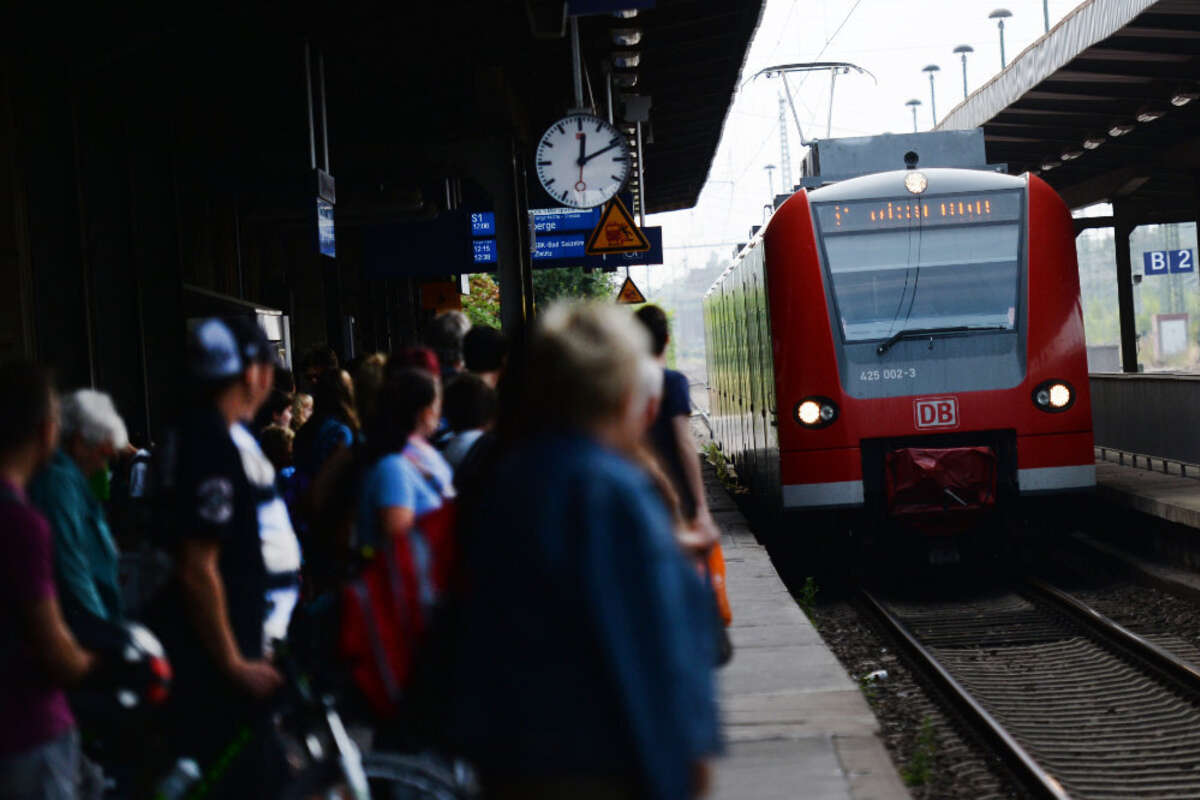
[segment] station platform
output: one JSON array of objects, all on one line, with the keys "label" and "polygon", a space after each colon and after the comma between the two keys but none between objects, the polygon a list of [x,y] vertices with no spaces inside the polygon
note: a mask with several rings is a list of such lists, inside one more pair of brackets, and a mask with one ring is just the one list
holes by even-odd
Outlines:
[{"label": "station platform", "polygon": [[727,589],[735,617],[730,633],[736,650],[732,662],[720,671],[720,699],[727,753],[717,764],[715,789],[711,796],[717,800],[887,800],[910,798],[878,734],[878,723],[858,688],[793,599],[730,496],[706,464],[705,483],[711,509],[722,530],[722,544],[727,564]]},{"label": "station platform", "polygon": [[1097,491],[1101,499],[1120,507],[1146,514],[1182,526],[1200,529],[1200,466],[1106,450],[1098,453],[1096,464]]}]

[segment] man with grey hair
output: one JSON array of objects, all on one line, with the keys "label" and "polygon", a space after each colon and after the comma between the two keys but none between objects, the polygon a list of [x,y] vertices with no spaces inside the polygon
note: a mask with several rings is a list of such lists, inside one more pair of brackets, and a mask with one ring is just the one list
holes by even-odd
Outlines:
[{"label": "man with grey hair", "polygon": [[118,579],[119,554],[105,517],[105,512],[89,481],[95,474],[107,470],[112,457],[128,444],[126,427],[108,394],[90,389],[79,389],[62,398],[60,416],[61,432],[60,447],[50,462],[32,481],[29,493],[32,501],[49,520],[53,536],[55,572],[60,602],[68,621],[83,614],[109,621],[118,621],[124,614]]},{"label": "man with grey hair", "polygon": [[460,311],[448,311],[440,314],[430,323],[427,335],[427,344],[437,355],[441,372],[441,378],[444,384],[463,369],[463,340],[472,326],[466,315]]}]

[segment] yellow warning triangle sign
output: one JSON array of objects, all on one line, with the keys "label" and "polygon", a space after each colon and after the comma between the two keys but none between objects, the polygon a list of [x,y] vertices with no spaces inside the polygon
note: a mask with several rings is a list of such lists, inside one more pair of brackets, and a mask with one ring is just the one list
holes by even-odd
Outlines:
[{"label": "yellow warning triangle sign", "polygon": [[620,304],[641,304],[647,302],[645,297],[634,283],[630,277],[627,276],[618,294],[616,302]]},{"label": "yellow warning triangle sign", "polygon": [[648,251],[651,246],[648,240],[618,196],[614,196],[605,207],[597,225],[588,238],[585,249],[586,255],[596,255],[615,254]]}]

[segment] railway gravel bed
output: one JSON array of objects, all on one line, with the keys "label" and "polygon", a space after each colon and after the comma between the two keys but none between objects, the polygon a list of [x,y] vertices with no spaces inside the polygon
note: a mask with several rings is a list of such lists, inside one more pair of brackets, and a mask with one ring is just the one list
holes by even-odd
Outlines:
[{"label": "railway gravel bed", "polygon": [[1154,588],[1126,582],[1116,582],[1102,589],[1072,590],[1073,595],[1118,623],[1180,657],[1200,666],[1200,608],[1194,602],[1176,597]]},{"label": "railway gravel bed", "polygon": [[1180,694],[1090,639],[1081,629],[1018,594],[998,592],[966,601],[888,601],[888,606],[920,641],[1076,800],[1087,798],[1200,798],[1200,709],[1194,696]]},{"label": "railway gravel bed", "polygon": [[[966,739],[872,625],[848,602],[819,604],[810,616],[827,644],[850,674],[859,682],[868,701],[880,722],[881,734],[891,755],[915,800],[1008,800],[1028,796],[1013,783],[996,758]],[[886,670],[887,678],[866,679],[878,670]]]}]

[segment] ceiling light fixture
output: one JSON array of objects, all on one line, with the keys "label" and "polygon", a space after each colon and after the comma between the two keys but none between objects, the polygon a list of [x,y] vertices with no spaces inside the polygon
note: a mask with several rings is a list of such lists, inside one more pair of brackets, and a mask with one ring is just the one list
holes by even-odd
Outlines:
[{"label": "ceiling light fixture", "polygon": [[611,35],[613,44],[622,47],[633,47],[639,44],[643,36],[643,32],[640,28],[625,27],[621,28],[612,28]]},{"label": "ceiling light fixture", "polygon": [[638,73],[634,70],[613,70],[612,75],[614,85],[620,88],[627,89],[633,88],[637,86],[639,79]]},{"label": "ceiling light fixture", "polygon": [[640,53],[636,50],[620,50],[612,52],[612,59],[615,67],[623,69],[630,69],[638,67],[640,62]]},{"label": "ceiling light fixture", "polygon": [[1136,120],[1140,123],[1149,123],[1155,121],[1165,115],[1165,111],[1161,109],[1149,106],[1145,106],[1136,113]]},{"label": "ceiling light fixture", "polygon": [[1089,135],[1082,141],[1082,146],[1087,150],[1094,150],[1100,147],[1105,143],[1106,139],[1103,135],[1094,133]]},{"label": "ceiling light fixture", "polygon": [[1181,88],[1174,93],[1170,99],[1170,103],[1176,107],[1182,107],[1200,98],[1200,89],[1192,87],[1190,88]]},{"label": "ceiling light fixture", "polygon": [[1078,158],[1083,155],[1083,151],[1078,149],[1073,149],[1062,152],[1060,158],[1064,161],[1070,161]]},{"label": "ceiling light fixture", "polygon": [[1137,126],[1132,122],[1125,121],[1113,124],[1108,131],[1109,136],[1116,138],[1127,134],[1133,131]]},{"label": "ceiling light fixture", "polygon": [[1042,163],[1041,167],[1043,171],[1049,171],[1061,166],[1062,166],[1062,162],[1057,160],[1047,160]]}]

